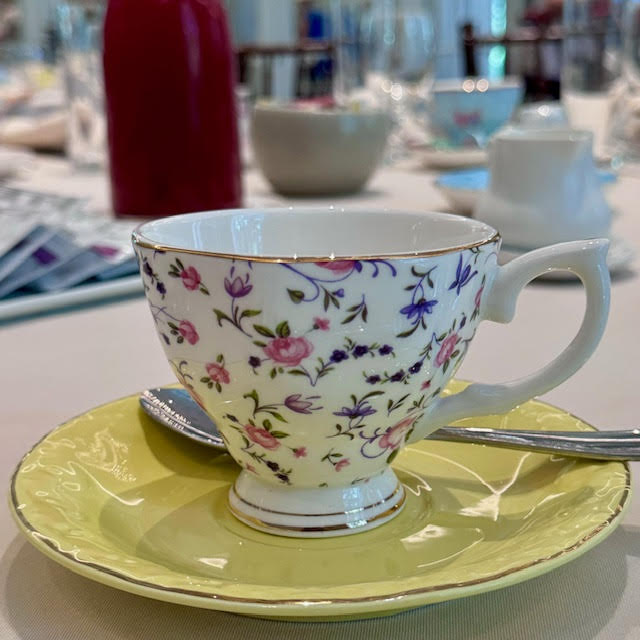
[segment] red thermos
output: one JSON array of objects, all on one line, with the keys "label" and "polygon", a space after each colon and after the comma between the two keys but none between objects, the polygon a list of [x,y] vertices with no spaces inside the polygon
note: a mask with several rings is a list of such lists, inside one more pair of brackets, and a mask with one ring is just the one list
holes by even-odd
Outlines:
[{"label": "red thermos", "polygon": [[219,0],[109,0],[104,30],[104,68],[113,209],[118,216],[153,217],[197,211],[241,206],[241,170],[234,88],[234,60],[225,12]]}]

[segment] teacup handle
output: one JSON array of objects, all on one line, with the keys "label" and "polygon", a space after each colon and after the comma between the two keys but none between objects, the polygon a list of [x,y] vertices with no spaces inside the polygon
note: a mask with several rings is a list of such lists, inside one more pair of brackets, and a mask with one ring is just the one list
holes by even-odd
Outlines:
[{"label": "teacup handle", "polygon": [[410,441],[416,441],[443,426],[466,417],[504,413],[518,405],[559,385],[577,371],[593,353],[603,334],[609,310],[610,296],[610,277],[606,262],[609,241],[604,239],[563,243],[535,250],[513,260],[498,270],[481,310],[482,318],[507,324],[514,318],[518,295],[527,283],[551,269],[569,270],[576,273],[582,281],[586,291],[586,310],[578,333],[566,349],[549,364],[530,376],[502,384],[471,384],[460,393],[435,399],[428,408],[424,418],[417,424]]}]

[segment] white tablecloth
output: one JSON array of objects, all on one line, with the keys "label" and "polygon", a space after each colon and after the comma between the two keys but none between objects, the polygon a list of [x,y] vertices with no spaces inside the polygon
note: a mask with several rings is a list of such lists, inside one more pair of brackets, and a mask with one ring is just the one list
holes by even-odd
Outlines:
[{"label": "white tablecloth", "polygon": [[[596,549],[552,573],[508,589],[426,608],[384,619],[344,623],[291,623],[269,622],[177,606],[138,597],[99,585],[69,572],[38,553],[18,533],[5,506],[0,509],[0,639],[64,640],[251,638],[255,637],[290,638],[433,638],[485,640],[501,639],[640,639],[640,492],[634,496],[622,527]],[[160,347],[143,298],[0,326],[2,441],[0,448],[0,480],[7,488],[10,475],[23,453],[57,424],[92,407],[145,388],[165,384],[173,378]],[[639,426],[638,393],[640,286],[634,272],[627,272],[614,279],[611,315],[605,337],[593,358],[574,377],[544,398],[603,428]],[[483,324],[458,376],[493,383],[518,377],[544,364],[570,341],[582,316],[584,294],[577,284],[547,284],[530,285],[521,296],[515,321],[510,326]],[[365,193],[339,201],[356,206],[422,210],[446,210],[446,204],[432,186],[433,176],[423,171],[382,169]],[[96,205],[107,206],[107,191],[103,175],[74,176],[64,162],[46,160],[15,185],[90,196]],[[640,181],[626,176],[610,189],[610,199],[619,212],[613,231],[640,246],[640,216],[636,210],[640,195]],[[276,205],[283,200],[273,195],[258,175],[250,171],[247,180],[247,203],[255,205]]]}]

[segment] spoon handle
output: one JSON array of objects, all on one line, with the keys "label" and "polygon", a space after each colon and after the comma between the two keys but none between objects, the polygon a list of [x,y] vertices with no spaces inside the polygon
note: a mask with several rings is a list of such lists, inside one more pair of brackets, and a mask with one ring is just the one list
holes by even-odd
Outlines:
[{"label": "spoon handle", "polygon": [[[446,426],[427,436],[426,440],[473,443],[520,450],[599,460],[640,460],[640,429],[611,431],[553,431],[496,429],[477,427],[454,427]],[[184,389],[174,388],[158,388],[145,391],[140,397],[141,406],[147,414],[155,420],[191,439],[220,450],[226,450],[226,445],[216,426],[202,409],[198,406]]]},{"label": "spoon handle", "polygon": [[470,427],[443,427],[430,435],[425,439],[482,444],[491,446],[576,457],[600,460],[640,460],[640,430],[567,432],[521,430],[510,430]]}]

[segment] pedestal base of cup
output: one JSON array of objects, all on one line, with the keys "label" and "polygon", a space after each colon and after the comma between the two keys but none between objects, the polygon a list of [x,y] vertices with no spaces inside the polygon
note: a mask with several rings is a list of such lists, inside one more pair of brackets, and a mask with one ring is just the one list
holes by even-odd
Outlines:
[{"label": "pedestal base of cup", "polygon": [[253,529],[281,536],[313,538],[347,535],[372,529],[390,520],[400,512],[405,502],[404,488],[391,469],[386,469],[384,473],[359,484],[342,487],[306,488],[278,487],[264,482],[248,471],[242,471],[229,491],[229,506],[233,515]]}]

